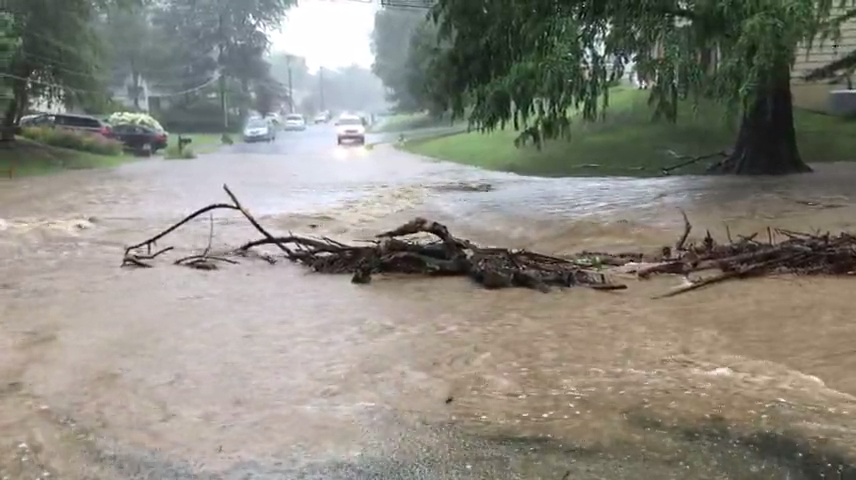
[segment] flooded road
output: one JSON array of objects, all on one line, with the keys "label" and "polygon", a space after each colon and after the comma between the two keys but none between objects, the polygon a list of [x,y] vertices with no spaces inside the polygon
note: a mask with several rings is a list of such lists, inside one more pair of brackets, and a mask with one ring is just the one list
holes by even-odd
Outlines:
[{"label": "flooded road", "polygon": [[[561,253],[590,248],[619,250],[675,243],[682,223],[676,207],[685,208],[698,231],[751,233],[769,225],[802,229],[856,230],[856,206],[851,197],[856,171],[846,165],[824,165],[815,175],[782,179],[673,178],[649,180],[535,179],[424,160],[382,146],[374,149],[337,148],[329,127],[282,135],[273,145],[238,145],[193,161],[144,161],[113,170],[0,182],[0,477],[92,479],[165,478],[375,479],[816,478],[855,478],[846,456],[856,451],[856,350],[851,298],[853,284],[845,280],[781,278],[734,282],[666,300],[649,300],[678,281],[672,278],[632,284],[630,290],[614,294],[581,289],[545,295],[534,291],[484,291],[458,279],[378,279],[369,286],[354,286],[345,277],[313,275],[295,266],[247,262],[211,273],[168,266],[134,271],[119,269],[123,246],[151,236],[200,206],[225,200],[221,184],[226,183],[270,230],[326,234],[342,240],[362,239],[420,215],[446,223],[458,235],[483,243]],[[257,235],[242,217],[217,215],[212,244],[234,246]],[[207,218],[164,240],[182,250],[204,250],[208,240]]]}]

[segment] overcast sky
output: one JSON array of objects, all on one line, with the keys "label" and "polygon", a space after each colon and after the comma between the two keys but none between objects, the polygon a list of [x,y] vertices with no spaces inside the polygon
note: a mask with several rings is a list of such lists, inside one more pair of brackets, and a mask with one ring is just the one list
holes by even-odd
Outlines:
[{"label": "overcast sky", "polygon": [[279,32],[272,34],[272,51],[287,51],[292,54],[305,57],[309,67],[313,72],[321,66],[332,69],[348,66],[355,63],[368,68],[373,62],[370,43],[375,11],[379,8],[379,2],[360,0],[299,0],[299,4],[288,12],[288,18]]}]

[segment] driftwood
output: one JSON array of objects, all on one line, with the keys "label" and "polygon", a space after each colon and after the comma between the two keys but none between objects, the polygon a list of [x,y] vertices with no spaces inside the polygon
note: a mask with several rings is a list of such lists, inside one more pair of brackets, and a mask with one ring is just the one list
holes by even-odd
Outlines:
[{"label": "driftwood", "polygon": [[[668,176],[675,170],[704,161],[713,159],[719,157],[728,158],[729,152],[722,151],[698,156],[680,155],[673,151],[669,150],[668,153],[679,162],[661,169],[661,174]],[[721,161],[719,162],[714,162],[713,165],[718,165]]]},{"label": "driftwood", "polygon": [[[622,290],[627,286],[610,280],[609,269],[619,267],[644,279],[661,274],[681,275],[688,279],[688,284],[658,297],[669,297],[731,279],[783,273],[814,275],[851,275],[856,269],[856,237],[848,234],[810,234],[778,229],[767,229],[766,241],[756,240],[757,235],[739,236],[736,242],[727,231],[728,243],[718,244],[708,232],[698,244],[688,242],[692,226],[683,210],[684,230],[675,245],[665,247],[654,257],[632,252],[618,254],[587,252],[565,257],[553,256],[522,250],[478,246],[472,242],[453,236],[445,225],[419,217],[393,230],[381,233],[365,245],[346,244],[326,237],[316,238],[296,235],[276,236],[266,230],[239,201],[225,184],[223,189],[233,202],[213,204],[200,209],[158,234],[125,250],[122,266],[150,268],[154,260],[171,251],[173,247],[156,250],[156,243],[194,219],[217,210],[239,211],[259,233],[260,238],[224,252],[212,253],[213,217],[210,222],[208,245],[203,252],[175,260],[172,264],[205,270],[217,270],[222,263],[236,264],[239,258],[257,257],[274,264],[284,259],[301,264],[317,272],[332,274],[352,274],[352,283],[369,284],[374,274],[415,274],[431,276],[466,276],[487,288],[523,287],[546,291],[553,287],[581,286],[599,290]],[[435,240],[419,241],[406,238],[415,234],[430,234]],[[713,270],[714,274],[691,281],[688,275]],[[263,253],[259,247],[276,246],[278,254]]]},{"label": "driftwood", "polygon": [[[599,290],[623,290],[627,285],[612,283],[605,273],[589,268],[584,260],[559,258],[527,251],[498,248],[484,248],[453,236],[443,224],[421,218],[417,218],[393,230],[379,234],[376,239],[365,245],[349,245],[327,238],[314,238],[295,235],[275,236],[268,232],[239,201],[225,184],[224,189],[231,200],[231,204],[213,204],[196,211],[152,238],[126,248],[122,265],[146,268],[152,267],[151,261],[174,249],[169,247],[153,252],[158,242],[195,218],[215,210],[238,210],[260,234],[261,238],[246,243],[232,250],[215,254],[211,252],[211,238],[213,234],[213,220],[208,246],[202,254],[182,258],[172,263],[198,269],[211,270],[217,269],[219,263],[237,263],[236,258],[254,255],[274,264],[281,258],[307,266],[318,273],[351,274],[353,283],[369,283],[375,274],[416,274],[432,276],[467,276],[487,288],[524,287],[547,291],[554,286],[568,287],[582,286]],[[404,237],[420,233],[430,234],[437,239],[433,241],[412,241]],[[275,246],[281,251],[277,256],[255,252],[256,247]]]},{"label": "driftwood", "polygon": [[686,285],[658,296],[662,298],[673,296],[728,280],[778,274],[847,276],[856,274],[856,236],[846,233],[832,234],[828,232],[811,234],[776,228],[767,228],[765,240],[757,240],[758,233],[747,236],[740,236],[735,242],[727,228],[728,243],[722,244],[716,242],[708,230],[699,245],[686,243],[692,227],[685,213],[681,211],[685,222],[685,228],[674,250],[667,247],[663,248],[663,255],[658,262],[646,265],[636,271],[638,278],[645,279],[657,274],[677,274],[687,278],[691,274],[712,270],[712,275],[692,280]]}]

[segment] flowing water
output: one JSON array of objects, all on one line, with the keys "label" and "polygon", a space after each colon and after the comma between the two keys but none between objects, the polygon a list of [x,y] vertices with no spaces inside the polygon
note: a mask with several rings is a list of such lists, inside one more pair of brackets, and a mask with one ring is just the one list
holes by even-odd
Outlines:
[{"label": "flowing water", "polygon": [[[270,230],[326,234],[343,240],[362,239],[419,215],[445,222],[456,234],[482,243],[560,253],[585,249],[652,249],[675,242],[683,226],[677,207],[685,208],[698,234],[750,233],[770,225],[800,229],[856,229],[856,203],[851,199],[856,170],[847,165],[822,165],[814,175],[776,179],[690,178],[651,179],[536,179],[423,161],[385,148],[287,156],[222,153],[187,162],[147,161],[114,170],[0,181],[0,471],[2,478],[319,478],[795,478],[854,478],[846,457],[856,449],[856,354],[851,281],[839,279],[775,278],[728,283],[665,300],[650,299],[679,282],[673,278],[631,283],[629,291],[606,293],[580,289],[544,294],[527,290],[485,291],[457,279],[379,279],[367,286],[352,285],[347,278],[310,274],[298,267],[250,261],[209,273],[164,265],[144,270],[119,269],[123,246],[148,238],[199,206],[227,200],[220,186],[225,182]],[[243,218],[223,213],[214,218],[213,246],[235,245],[258,236]],[[206,217],[161,242],[182,250],[205,249],[210,227]]]}]

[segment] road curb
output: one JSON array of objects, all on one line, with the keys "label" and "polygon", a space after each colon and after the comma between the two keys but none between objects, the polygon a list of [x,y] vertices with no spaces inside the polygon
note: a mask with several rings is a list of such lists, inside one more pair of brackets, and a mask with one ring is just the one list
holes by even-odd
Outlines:
[{"label": "road curb", "polygon": [[409,143],[416,142],[420,142],[438,139],[467,133],[466,129],[462,130],[459,130],[417,137],[408,139],[406,137],[402,142],[402,139],[385,141],[372,142],[365,145],[367,149],[372,149],[377,146],[384,145],[390,145],[396,148],[405,146]]}]

